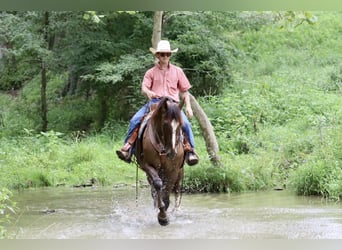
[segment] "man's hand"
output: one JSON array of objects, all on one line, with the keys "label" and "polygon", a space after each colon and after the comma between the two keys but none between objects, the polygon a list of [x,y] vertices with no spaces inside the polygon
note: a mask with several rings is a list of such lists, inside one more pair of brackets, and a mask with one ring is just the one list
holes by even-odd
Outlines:
[{"label": "man's hand", "polygon": [[181,92],[181,96],[184,102],[186,109],[185,109],[187,117],[190,119],[193,117],[193,111],[191,107],[189,92],[187,91],[182,93]]},{"label": "man's hand", "polygon": [[191,107],[191,105],[186,105],[186,114],[189,119],[191,119],[193,116],[193,111]]},{"label": "man's hand", "polygon": [[150,100],[156,98],[161,98],[152,91],[147,91],[147,93],[146,94],[149,99]]},{"label": "man's hand", "polygon": [[156,98],[160,98],[160,96],[156,95],[157,94],[144,86],[142,86],[142,93],[146,95],[147,96],[149,100]]}]

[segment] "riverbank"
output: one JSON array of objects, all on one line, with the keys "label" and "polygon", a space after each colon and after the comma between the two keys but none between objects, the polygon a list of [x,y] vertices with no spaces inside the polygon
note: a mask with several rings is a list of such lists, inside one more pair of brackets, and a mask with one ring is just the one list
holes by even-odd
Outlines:
[{"label": "riverbank", "polygon": [[[121,147],[121,138],[114,139],[106,133],[79,138],[75,138],[51,131],[51,132],[38,135],[29,134],[19,138],[5,139],[1,140],[1,161],[2,173],[0,180],[1,185],[11,190],[19,190],[28,188],[65,186],[74,187],[82,187],[95,185],[99,186],[128,185],[135,185],[136,181],[146,184],[146,176],[140,169],[137,173],[136,164],[126,164],[117,158],[115,150]],[[283,167],[282,162],[290,158],[284,158],[287,152],[275,152],[264,151],[259,153],[234,155],[221,153],[221,163],[220,167],[214,167],[209,160],[202,137],[196,136],[197,151],[200,156],[200,164],[192,166],[185,165],[185,176],[183,184],[184,191],[191,193],[222,192],[230,193],[235,192],[281,189],[291,189],[300,194],[311,194],[299,192],[301,185],[300,178],[308,178],[312,176],[311,182],[306,184],[317,185],[316,180],[323,184],[326,179],[317,179],[322,175],[329,176],[328,170],[335,172],[334,168],[329,168],[324,172],[315,172],[315,176],[310,175],[310,169],[301,168],[297,169]],[[316,195],[338,199],[339,197],[331,192],[326,194],[325,185],[320,185],[317,189]],[[334,182],[329,182],[332,188]]]}]

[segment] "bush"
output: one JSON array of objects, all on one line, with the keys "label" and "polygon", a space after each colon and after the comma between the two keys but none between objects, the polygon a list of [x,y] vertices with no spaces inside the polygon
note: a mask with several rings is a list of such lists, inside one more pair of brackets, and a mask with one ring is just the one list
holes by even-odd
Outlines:
[{"label": "bush", "polygon": [[299,195],[317,195],[336,200],[339,200],[342,196],[342,169],[339,162],[335,161],[335,162],[323,160],[319,160],[315,161],[311,161],[299,167],[296,172],[293,172],[293,176],[291,178],[291,184]]},{"label": "bush", "polygon": [[[267,154],[259,156],[247,155],[229,157],[231,156],[223,156],[221,160],[221,167],[207,167],[211,164],[205,159],[201,159],[199,166],[188,168],[186,167],[185,172],[184,189],[188,192],[235,192],[252,191],[265,190],[276,187],[282,186],[283,180],[278,179],[274,176],[279,176],[280,174],[279,170],[273,165],[274,159]],[[277,183],[281,181],[281,184]]]},{"label": "bush", "polygon": [[15,213],[15,203],[10,199],[12,195],[11,191],[10,191],[7,189],[2,187],[0,190],[0,239],[2,239],[6,237],[6,231],[4,225],[3,227],[4,224],[9,222],[11,217],[10,215],[14,213]]}]

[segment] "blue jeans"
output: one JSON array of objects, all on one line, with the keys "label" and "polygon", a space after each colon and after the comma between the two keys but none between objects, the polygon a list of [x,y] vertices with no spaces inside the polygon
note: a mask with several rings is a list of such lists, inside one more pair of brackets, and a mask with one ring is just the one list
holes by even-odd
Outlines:
[{"label": "blue jeans", "polygon": [[[139,126],[144,115],[148,113],[151,105],[159,102],[161,100],[159,99],[152,99],[147,103],[131,118],[129,128],[125,139],[125,143],[127,142],[135,128]],[[195,148],[194,136],[192,130],[191,124],[186,116],[182,110],[181,112],[184,124],[183,125],[182,129],[185,134],[187,137],[192,148]]]}]

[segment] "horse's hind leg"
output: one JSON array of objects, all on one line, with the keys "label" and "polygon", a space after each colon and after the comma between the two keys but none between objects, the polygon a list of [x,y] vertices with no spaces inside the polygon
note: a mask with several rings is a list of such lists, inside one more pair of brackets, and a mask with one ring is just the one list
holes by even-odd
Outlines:
[{"label": "horse's hind leg", "polygon": [[177,211],[179,209],[181,201],[181,196],[179,191],[176,191],[175,194],[175,202],[174,211]]},{"label": "horse's hind leg", "polygon": [[175,196],[175,202],[174,211],[177,211],[179,209],[181,201],[181,195],[182,183],[183,175],[183,171],[181,171],[179,175],[179,177],[175,184],[174,191],[173,189]]}]

